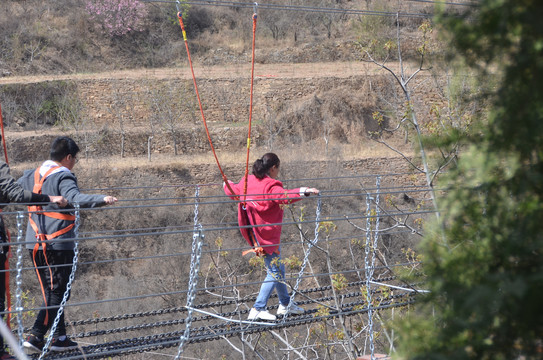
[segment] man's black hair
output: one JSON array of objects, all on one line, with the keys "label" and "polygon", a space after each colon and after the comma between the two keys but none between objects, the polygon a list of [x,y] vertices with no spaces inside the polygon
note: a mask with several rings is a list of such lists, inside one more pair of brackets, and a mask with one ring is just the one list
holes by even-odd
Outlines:
[{"label": "man's black hair", "polygon": [[50,159],[54,161],[60,161],[68,155],[72,155],[74,158],[80,150],[78,146],[73,139],[68,137],[62,136],[55,139],[51,145]]}]

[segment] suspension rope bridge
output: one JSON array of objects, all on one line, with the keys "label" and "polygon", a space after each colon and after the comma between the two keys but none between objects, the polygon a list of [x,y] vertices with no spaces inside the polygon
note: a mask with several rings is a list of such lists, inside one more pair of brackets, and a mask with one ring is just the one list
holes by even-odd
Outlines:
[{"label": "suspension rope bridge", "polygon": [[[319,13],[364,16],[370,16],[393,17],[398,16],[408,18],[431,18],[434,14],[426,12],[406,12],[369,10],[322,6],[299,5],[283,4],[276,4],[264,2],[258,2],[258,7],[265,10],[271,10],[291,12]],[[182,4],[193,5],[242,8],[253,8],[256,2],[244,2],[217,0],[187,0]],[[454,7],[477,7],[478,5],[475,1],[471,2],[452,1],[414,0],[407,0],[414,3],[429,4],[439,4]],[[141,0],[142,2],[149,3],[179,4],[179,1],[173,0]]]},{"label": "suspension rope bridge", "polygon": [[[195,195],[183,197],[168,196],[160,197],[124,198],[126,204],[141,203],[110,208],[80,209],[86,218],[126,216],[130,213],[135,217],[163,210],[175,219],[165,226],[142,226],[131,228],[84,226],[78,230],[80,249],[98,249],[107,242],[121,255],[123,247],[150,241],[162,245],[178,243],[174,246],[158,246],[160,253],[135,251],[127,256],[80,255],[80,260],[74,262],[80,275],[73,285],[71,301],[62,306],[69,319],[76,313],[80,319],[67,322],[67,328],[74,330],[69,336],[84,344],[77,350],[54,353],[30,354],[32,359],[96,359],[178,348],[177,357],[191,344],[241,337],[263,332],[315,324],[344,318],[364,316],[370,319],[374,313],[394,308],[402,308],[414,303],[417,294],[424,291],[424,278],[419,275],[408,282],[397,275],[399,269],[416,269],[419,263],[416,259],[386,260],[386,245],[380,244],[386,237],[400,241],[406,238],[420,238],[414,221],[404,219],[429,215],[433,210],[403,205],[403,194],[423,200],[428,190],[417,186],[395,186],[396,175],[381,174],[372,178],[378,183],[363,189],[339,189],[323,190],[321,215],[317,213],[317,203],[306,205],[315,211],[315,216],[301,215],[296,219],[283,221],[284,232],[291,234],[281,243],[286,258],[297,253],[302,258],[285,279],[290,290],[295,292],[296,302],[308,310],[302,315],[290,314],[274,322],[266,323],[245,321],[250,305],[256,298],[255,292],[262,282],[255,276],[241,272],[226,276],[228,265],[244,267],[240,253],[247,248],[239,235],[232,201],[223,201],[224,195],[216,195],[218,184],[194,185]],[[154,268],[161,264],[175,263],[179,267],[171,274],[162,274],[162,282],[173,281],[182,271],[184,280],[162,292],[149,285],[150,292],[136,291],[129,293],[110,291],[95,299],[92,288],[83,293],[94,273],[105,267],[113,274],[136,270],[140,267]],[[13,332],[20,340],[29,329],[26,317],[42,308],[28,304],[30,293],[39,298],[34,288],[26,283],[35,269],[22,254],[21,248],[26,245],[23,234],[23,223],[28,216],[25,211],[3,212],[7,223],[17,224],[18,236],[10,245],[17,250],[17,266],[9,271],[16,273],[15,298],[16,309],[11,310]],[[231,207],[231,216],[219,222],[208,220],[214,209]],[[324,233],[324,224],[335,224],[344,234]],[[340,200],[351,203],[347,213],[330,204]],[[111,188],[119,197],[140,187]],[[185,303],[172,307],[154,306],[150,304],[178,302],[184,299]],[[142,282],[135,279],[133,290],[148,283],[157,274]],[[159,185],[146,187],[151,193],[168,188]],[[335,264],[333,268],[318,266],[328,259]],[[337,253],[337,249],[348,249],[352,254],[347,256]],[[123,308],[148,308],[133,312],[122,312]],[[185,222],[190,208],[193,215],[192,224]],[[340,277],[349,280],[340,286],[334,283]],[[364,175],[355,180],[367,183],[370,177]],[[315,235],[307,239],[307,231],[311,226]],[[102,287],[108,280],[99,280],[95,286]],[[117,313],[102,315],[104,308]],[[316,183],[326,183],[323,179],[313,178]],[[183,251],[166,251],[175,247]],[[383,204],[382,199],[388,199],[389,204]],[[250,273],[255,270],[244,265]],[[230,240],[219,244],[224,237]],[[397,203],[391,206],[391,197]]]},{"label": "suspension rope bridge", "polygon": [[[339,321],[345,330],[345,319],[364,316],[362,329],[367,335],[367,351],[374,358],[376,322],[373,315],[390,309],[407,307],[415,302],[417,294],[424,292],[424,277],[416,273],[420,262],[408,249],[401,261],[396,247],[416,244],[421,235],[420,221],[436,210],[424,205],[430,188],[418,185],[398,186],[394,182],[407,174],[381,174],[375,175],[311,178],[302,180],[322,184],[335,181],[334,189],[325,189],[314,203],[304,206],[297,214],[290,207],[292,219],[278,224],[289,228],[288,237],[281,243],[284,260],[293,270],[284,280],[291,293],[291,299],[285,315],[272,322],[245,321],[250,303],[256,300],[255,290],[262,284],[254,275],[263,269],[258,261],[240,259],[239,253],[248,247],[238,245],[240,229],[254,226],[239,227],[223,210],[234,201],[216,193],[219,184],[174,185],[106,188],[99,190],[117,193],[122,205],[104,209],[84,209],[75,204],[75,239],[76,247],[68,286],[51,329],[53,334],[62,313],[74,313],[81,319],[68,322],[68,329],[75,329],[69,336],[82,344],[78,349],[56,353],[47,350],[53,337],[48,337],[42,353],[29,355],[33,359],[98,359],[177,348],[176,353],[170,351],[164,354],[179,359],[189,344],[255,335],[276,330]],[[3,212],[5,218],[17,227],[17,240],[9,245],[17,255],[15,274],[15,308],[3,313],[14,317],[11,325],[21,347],[28,319],[41,308],[34,305],[34,292],[29,280],[36,267],[24,265],[23,249],[26,245],[22,228],[29,211]],[[416,17],[429,18],[429,13],[409,13],[205,0],[183,2],[198,5],[253,7],[253,39],[250,99],[244,193],[235,200],[243,204],[247,196],[247,184],[251,130],[257,9],[312,12],[335,14]],[[219,162],[207,125],[193,68],[179,1],[142,0],[175,4],[193,78],[203,123],[211,149],[224,182],[233,193]],[[123,197],[121,193],[169,191],[173,192],[194,187],[195,195],[190,197],[162,196]],[[101,218],[104,229],[82,226],[81,212],[90,217]],[[307,306],[304,314],[289,313],[295,297],[297,304]],[[403,272],[412,273],[407,279],[397,274]],[[338,187],[339,182],[348,182],[349,186]],[[446,3],[469,6],[473,3]],[[341,232],[341,236],[331,236],[336,230]],[[76,272],[81,274],[79,280],[74,282]],[[316,216],[308,216],[312,209]],[[72,301],[67,303],[71,291]]]}]

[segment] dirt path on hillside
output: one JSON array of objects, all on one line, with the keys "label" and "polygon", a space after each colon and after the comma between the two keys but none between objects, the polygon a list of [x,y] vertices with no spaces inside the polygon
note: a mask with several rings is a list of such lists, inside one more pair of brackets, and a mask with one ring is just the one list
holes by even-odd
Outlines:
[{"label": "dirt path on hillside", "polygon": [[[375,64],[363,62],[326,62],[328,63],[282,64],[255,64],[255,77],[263,79],[323,79],[330,78],[330,84],[336,79],[348,79],[354,76],[363,76],[382,75],[387,73]],[[105,80],[143,80],[147,79],[162,80],[186,80],[192,78],[190,67],[180,67],[178,68],[139,69],[100,72],[96,73],[87,73],[52,75],[15,76],[0,78],[0,86],[11,84],[28,84],[52,81],[86,81],[90,82]],[[195,64],[194,69],[197,79],[249,79],[251,72],[250,64],[242,65],[202,66]],[[34,130],[20,129],[7,129],[7,138],[19,141],[27,138],[33,142],[40,138],[57,136],[59,132],[57,128]],[[379,152],[370,149],[364,152],[364,156],[387,157],[396,155],[385,149]],[[359,150],[348,150],[343,150],[345,158],[356,158],[361,155]],[[294,84],[288,87],[296,86],[296,80]],[[391,62],[391,66],[398,65]],[[136,131],[136,127],[130,130]]]},{"label": "dirt path on hillside", "polygon": [[[278,78],[323,78],[327,77],[344,78],[357,75],[382,73],[384,71],[374,64],[363,62],[328,62],[326,63],[269,64],[255,64],[255,77]],[[49,81],[74,80],[126,79],[187,79],[192,78],[190,69],[187,65],[175,68],[137,69],[110,71],[95,73],[85,73],[53,75],[12,76],[0,78],[0,85],[17,84],[25,84]],[[194,70],[196,78],[212,79],[250,77],[251,65],[233,65],[205,66],[194,63]],[[397,67],[397,63],[388,65]]]}]

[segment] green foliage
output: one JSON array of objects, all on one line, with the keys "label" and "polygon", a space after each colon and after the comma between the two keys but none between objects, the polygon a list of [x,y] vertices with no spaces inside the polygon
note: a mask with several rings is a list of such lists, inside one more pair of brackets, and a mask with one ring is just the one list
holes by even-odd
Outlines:
[{"label": "green foliage", "polygon": [[417,52],[421,55],[427,55],[428,53],[428,48],[430,45],[430,35],[433,31],[433,29],[430,22],[428,21],[424,21],[419,27],[419,31],[423,32],[422,33],[422,41],[421,45],[417,48]]},{"label": "green foliage", "polygon": [[[395,56],[394,51],[397,50],[395,39],[395,30],[394,19],[391,17],[377,16],[364,16],[352,22],[352,26],[355,33],[359,34],[359,38],[358,42],[363,51],[367,51],[372,54],[375,58],[384,58],[390,56]],[[388,9],[387,9],[381,5],[375,7],[376,11],[387,11]]]},{"label": "green foliage", "polygon": [[[24,290],[21,294],[22,307],[25,309],[34,309],[36,306],[36,298],[30,295],[30,290]],[[22,311],[22,320],[23,322],[31,320],[35,318],[38,312],[34,310]],[[10,327],[14,328],[18,327],[17,326],[17,316],[12,314]],[[16,300],[13,295],[10,303],[16,304]]]},{"label": "green foliage", "polygon": [[[449,133],[443,141],[461,141],[465,151],[461,154],[457,168],[440,181],[453,189],[439,202],[443,215],[442,226],[429,227],[423,247],[424,271],[428,275],[431,294],[424,298],[427,302],[417,308],[408,321],[402,324],[400,354],[411,359],[540,359],[543,336],[543,312],[539,309],[543,292],[543,264],[541,260],[543,205],[543,100],[543,29],[540,16],[543,12],[543,3],[526,0],[485,0],[463,17],[445,18],[441,21],[450,29],[457,54],[477,71],[477,78],[491,104],[487,123],[480,113],[475,118],[477,131],[467,137]],[[485,86],[490,80],[498,82],[493,90]]]},{"label": "green foliage", "polygon": [[216,241],[215,239],[215,244],[218,249],[219,249],[219,253],[218,254],[222,257],[226,257],[229,253],[230,252],[221,250],[223,246],[224,241],[222,237],[217,237]]},{"label": "green foliage", "polygon": [[302,264],[302,263],[301,259],[298,256],[294,255],[289,256],[291,257],[287,257],[282,260],[282,261],[288,268],[290,270],[300,269]]},{"label": "green foliage", "polygon": [[249,265],[256,268],[263,270],[265,269],[265,265],[264,258],[259,256],[254,256],[249,259]]},{"label": "green foliage", "polygon": [[330,312],[330,311],[329,307],[324,306],[320,304],[318,305],[317,306],[317,310],[314,314],[313,316],[316,317],[329,316]]},{"label": "green foliage", "polygon": [[325,235],[328,236],[337,229],[337,225],[332,221],[326,220],[320,222],[318,228],[319,232],[324,231]]},{"label": "green foliage", "polygon": [[336,291],[340,291],[345,289],[348,285],[348,281],[347,280],[343,274],[333,274],[335,275],[331,275],[332,283],[332,285]]}]

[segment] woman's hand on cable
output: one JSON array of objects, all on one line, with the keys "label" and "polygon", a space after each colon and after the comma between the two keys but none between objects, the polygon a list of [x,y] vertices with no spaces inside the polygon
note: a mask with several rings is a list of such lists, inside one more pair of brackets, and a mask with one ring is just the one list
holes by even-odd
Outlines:
[{"label": "woman's hand on cable", "polygon": [[110,205],[118,201],[118,199],[112,196],[105,196],[104,198],[104,202],[108,205]]},{"label": "woman's hand on cable", "polygon": [[64,208],[66,205],[67,207],[68,202],[63,196],[49,196],[50,202],[55,203],[61,208]]},{"label": "woman's hand on cable", "polygon": [[307,188],[304,193],[305,196],[310,196],[312,194],[318,195],[319,194],[319,190],[315,188]]}]

